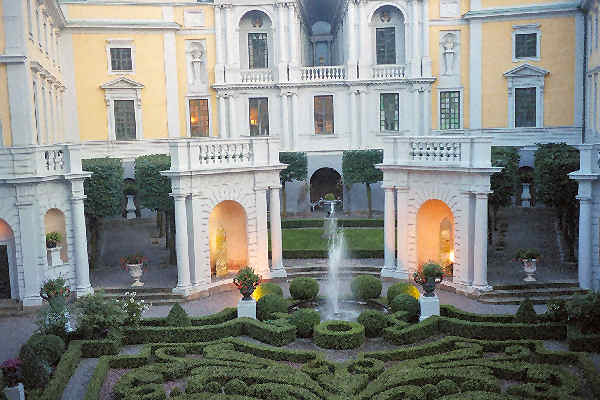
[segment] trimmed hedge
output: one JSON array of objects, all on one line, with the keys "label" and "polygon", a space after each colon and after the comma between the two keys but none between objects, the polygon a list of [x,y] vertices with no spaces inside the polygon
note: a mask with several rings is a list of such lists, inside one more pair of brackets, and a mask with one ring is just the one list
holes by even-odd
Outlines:
[{"label": "trimmed hedge", "polygon": [[263,282],[256,288],[252,295],[255,300],[259,299],[268,294],[275,294],[283,297],[283,292],[282,288],[278,285],[274,283],[270,282]]},{"label": "trimmed hedge", "polygon": [[567,339],[569,350],[574,351],[596,352],[600,352],[600,334],[584,334],[575,326],[568,326],[567,333]]},{"label": "trimmed hedge", "polygon": [[[199,317],[191,317],[192,326],[200,326],[221,324],[221,323],[237,318],[237,308],[230,307],[224,309],[217,313],[205,316]],[[165,327],[168,326],[166,318],[143,318],[140,324],[143,326],[161,326]]]},{"label": "trimmed hedge", "polygon": [[440,312],[441,316],[475,322],[482,322],[505,323],[514,323],[514,315],[506,314],[482,314],[470,313],[462,310],[452,305],[442,304],[444,305],[440,305]]},{"label": "trimmed hedge", "polygon": [[44,389],[40,396],[34,397],[38,400],[60,400],[64,390],[77,367],[81,358],[81,341],[72,341],[67,350],[62,356],[48,384]]},{"label": "trimmed hedge", "polygon": [[403,282],[399,282],[392,285],[387,289],[387,293],[386,295],[388,303],[391,303],[394,298],[400,294],[407,294],[419,298],[420,294],[417,288],[413,285],[409,283]]},{"label": "trimmed hedge", "polygon": [[356,322],[334,320],[330,320],[321,323],[314,328],[314,335],[313,342],[319,347],[329,349],[351,349],[359,347],[364,343],[365,337],[365,330],[363,326]]},{"label": "trimmed hedge", "polygon": [[383,333],[383,329],[387,327],[389,320],[384,314],[375,310],[365,310],[358,316],[357,322],[364,326],[365,330],[365,336],[369,338],[378,337]]},{"label": "trimmed hedge", "polygon": [[399,294],[390,302],[390,306],[391,310],[395,313],[401,311],[407,312],[407,321],[412,322],[417,321],[420,313],[420,308],[419,301],[413,297],[407,294]]},{"label": "trimmed hedge", "polygon": [[256,306],[256,315],[258,319],[262,321],[274,319],[273,313],[284,313],[288,311],[288,301],[282,297],[276,294],[268,294],[258,299]]},{"label": "trimmed hedge", "polygon": [[193,325],[189,316],[179,303],[175,303],[171,308],[167,317],[166,318],[166,325],[174,327],[185,327]]},{"label": "trimmed hedge", "polygon": [[[323,227],[323,219],[288,219],[281,221],[282,229],[314,228],[319,228]],[[349,227],[384,227],[384,219],[338,219],[338,227]]]},{"label": "trimmed hedge", "polygon": [[289,319],[290,324],[294,325],[296,328],[296,333],[298,337],[304,338],[308,338],[313,336],[314,327],[320,323],[321,319],[319,312],[312,309],[299,309],[293,313]]},{"label": "trimmed hedge", "polygon": [[315,300],[319,292],[319,284],[317,280],[313,278],[307,277],[298,277],[291,280],[289,287],[291,297],[295,300],[306,301],[310,301]]},{"label": "trimmed hedge", "polygon": [[[299,259],[322,258],[328,258],[328,250],[309,249],[307,250],[286,250],[282,250],[283,258],[288,259]],[[348,250],[350,258],[366,259],[373,258],[384,258],[384,250],[353,249]]]},{"label": "trimmed hedge", "polygon": [[364,300],[378,298],[380,297],[382,289],[382,283],[380,279],[374,276],[370,275],[361,275],[352,279],[351,285],[351,289],[353,297],[357,299]]}]

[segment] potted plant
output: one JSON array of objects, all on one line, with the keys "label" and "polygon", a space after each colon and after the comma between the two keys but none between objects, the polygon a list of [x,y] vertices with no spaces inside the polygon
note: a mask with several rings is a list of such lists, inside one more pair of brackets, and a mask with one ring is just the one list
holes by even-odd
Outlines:
[{"label": "potted plant", "polygon": [[3,391],[8,400],[25,400],[24,388],[21,382],[22,376],[21,367],[22,363],[20,359],[10,359],[3,362],[0,366],[6,386]]},{"label": "potted plant", "polygon": [[262,280],[260,276],[255,273],[251,267],[246,267],[239,270],[236,276],[233,280],[234,285],[239,289],[243,297],[242,300],[245,301],[252,300],[251,296],[254,291],[260,284]]},{"label": "potted plant", "polygon": [[443,276],[443,272],[442,268],[439,264],[432,262],[427,262],[420,267],[418,271],[413,274],[413,278],[415,282],[423,287],[425,297],[435,297],[435,285],[442,281]]},{"label": "potted plant", "polygon": [[148,259],[139,253],[135,254],[126,256],[121,258],[120,263],[122,268],[127,271],[134,281],[131,286],[134,287],[140,287],[144,285],[144,283],[140,281],[144,271],[144,265]]},{"label": "potted plant", "polygon": [[46,245],[50,260],[50,265],[53,266],[61,265],[63,263],[61,257],[60,259],[60,254],[62,247],[57,245],[62,241],[62,235],[57,232],[50,232],[46,234]]},{"label": "potted plant", "polygon": [[516,254],[516,258],[521,261],[524,271],[527,275],[524,279],[524,281],[529,282],[536,281],[533,275],[535,274],[536,270],[536,263],[540,256],[539,250],[535,249],[519,249]]},{"label": "potted plant", "polygon": [[40,289],[40,297],[50,305],[50,311],[52,315],[59,316],[59,318],[65,322],[64,327],[65,332],[69,332],[73,331],[72,320],[67,304],[67,300],[72,293],[67,281],[62,277],[56,277],[58,278],[46,280],[42,285]]}]

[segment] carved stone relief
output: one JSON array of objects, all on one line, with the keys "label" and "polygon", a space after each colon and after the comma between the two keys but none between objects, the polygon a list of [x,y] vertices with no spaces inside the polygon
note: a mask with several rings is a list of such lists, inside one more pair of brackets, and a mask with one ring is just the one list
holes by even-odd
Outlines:
[{"label": "carved stone relief", "polygon": [[439,73],[440,87],[455,87],[460,85],[460,31],[440,31],[439,51],[440,57]]},{"label": "carved stone relief", "polygon": [[188,81],[188,92],[196,92],[206,90],[208,85],[208,81],[206,61],[206,49],[204,40],[190,40],[186,42],[186,50]]}]

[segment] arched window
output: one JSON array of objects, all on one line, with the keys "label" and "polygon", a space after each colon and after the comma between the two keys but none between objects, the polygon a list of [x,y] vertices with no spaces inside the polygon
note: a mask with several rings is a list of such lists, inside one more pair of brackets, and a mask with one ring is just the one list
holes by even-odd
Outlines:
[{"label": "arched window", "polygon": [[377,65],[396,64],[405,64],[405,35],[404,18],[403,14],[398,8],[391,6],[381,6],[373,15],[371,23],[374,28],[375,32],[374,36],[375,40],[375,60]]},{"label": "arched window", "polygon": [[247,12],[240,21],[239,27],[240,37],[240,46],[241,66],[247,65],[249,69],[264,69],[269,68],[272,64],[272,51],[269,50],[272,48],[272,23],[269,17],[264,13],[256,10]]}]

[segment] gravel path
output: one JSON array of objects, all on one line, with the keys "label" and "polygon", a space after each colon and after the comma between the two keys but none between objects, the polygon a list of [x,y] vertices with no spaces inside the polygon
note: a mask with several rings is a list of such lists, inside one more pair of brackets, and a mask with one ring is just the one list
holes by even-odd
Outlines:
[{"label": "gravel path", "polygon": [[78,367],[66,387],[62,396],[62,400],[68,400],[83,399],[87,390],[87,386],[89,381],[93,375],[98,362],[98,358],[81,359]]}]

